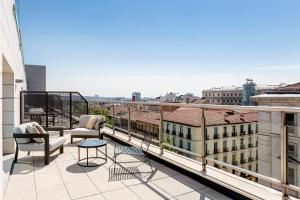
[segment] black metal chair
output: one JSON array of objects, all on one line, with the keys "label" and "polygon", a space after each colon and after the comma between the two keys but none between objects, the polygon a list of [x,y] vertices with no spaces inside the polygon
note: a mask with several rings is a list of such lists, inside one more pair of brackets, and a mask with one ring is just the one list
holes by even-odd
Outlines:
[{"label": "black metal chair", "polygon": [[114,164],[114,172],[115,172],[117,160],[117,156],[122,155],[130,155],[135,157],[138,156],[144,157],[144,161],[142,162],[148,162],[151,168],[152,173],[153,171],[153,169],[149,159],[147,156],[147,153],[149,149],[150,143],[151,145],[152,138],[151,134],[147,133],[144,133],[144,136],[142,140],[141,146],[115,146],[114,153],[114,158],[113,156]]}]

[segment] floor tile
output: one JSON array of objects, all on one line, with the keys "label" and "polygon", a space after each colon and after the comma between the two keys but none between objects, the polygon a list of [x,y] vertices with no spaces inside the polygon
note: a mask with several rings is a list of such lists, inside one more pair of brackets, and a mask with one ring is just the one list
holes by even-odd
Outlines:
[{"label": "floor tile", "polygon": [[127,188],[123,188],[121,189],[120,189],[108,192],[103,193],[104,197],[108,200],[117,200],[121,199],[132,200],[136,200],[140,199],[140,198]]},{"label": "floor tile", "polygon": [[46,187],[38,189],[37,190],[37,200],[70,200],[70,198],[66,189],[64,185],[56,185],[54,186]]},{"label": "floor tile", "polygon": [[66,187],[72,199],[85,197],[88,196],[98,194],[99,192],[95,185],[92,183],[90,179],[83,179],[85,180],[80,180],[67,183],[66,182]]}]

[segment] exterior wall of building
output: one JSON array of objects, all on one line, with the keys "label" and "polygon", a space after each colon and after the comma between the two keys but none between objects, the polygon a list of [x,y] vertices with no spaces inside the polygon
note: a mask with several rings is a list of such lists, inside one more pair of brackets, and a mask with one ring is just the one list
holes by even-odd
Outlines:
[{"label": "exterior wall of building", "polygon": [[12,132],[14,124],[18,124],[20,117],[19,109],[20,101],[20,91],[26,88],[26,80],[24,68],[20,37],[19,31],[14,11],[14,6],[13,1],[4,0],[0,0],[0,57],[0,71],[1,75],[0,82],[1,87],[0,100],[1,107],[0,118],[0,150],[1,155],[15,152],[14,151],[14,141],[12,137]]},{"label": "exterior wall of building", "polygon": [[[211,126],[206,128],[206,148],[207,150],[206,155],[211,158],[248,169],[257,173],[257,121],[252,123],[238,124]],[[194,127],[171,122],[163,121],[164,141],[172,145],[195,153],[200,155],[201,151],[201,127]],[[191,131],[191,139],[187,139],[188,131],[188,127]],[[241,132],[240,126],[243,125],[245,130]],[[224,127],[226,127],[227,132],[224,135]],[[213,165],[215,163],[209,161],[208,164]],[[229,172],[234,173],[234,171],[230,170],[225,170]],[[181,133],[180,129],[182,129],[183,134],[179,134]],[[251,127],[248,130],[248,124]],[[217,130],[217,135],[215,134],[215,130]],[[182,146],[180,145],[180,141],[182,141]],[[224,147],[224,141],[227,144]],[[217,148],[214,147],[217,142]],[[188,144],[191,146],[189,150]],[[241,156],[243,153],[243,158]],[[219,167],[224,167],[220,166],[216,166]],[[236,127],[234,131],[234,127]],[[235,173],[239,175],[239,173]]]},{"label": "exterior wall of building", "polygon": [[27,90],[30,91],[46,91],[46,66],[40,65],[25,65],[25,69],[27,81]]},{"label": "exterior wall of building", "polygon": [[[257,122],[252,122],[254,123],[237,124],[223,125],[207,127],[206,130],[206,150],[207,150],[206,154],[208,157],[234,165],[236,165],[255,172],[257,171],[257,134]],[[241,131],[241,126],[244,126],[244,131]],[[218,167],[224,168],[223,166],[214,165]],[[229,169],[225,171],[235,172]],[[209,161],[208,164],[215,165]]]},{"label": "exterior wall of building", "polygon": [[210,104],[225,105],[242,105],[242,97],[243,99],[242,92],[242,88],[238,87],[234,89],[220,89],[222,88],[217,89],[205,90],[202,92],[202,97],[210,100]]}]

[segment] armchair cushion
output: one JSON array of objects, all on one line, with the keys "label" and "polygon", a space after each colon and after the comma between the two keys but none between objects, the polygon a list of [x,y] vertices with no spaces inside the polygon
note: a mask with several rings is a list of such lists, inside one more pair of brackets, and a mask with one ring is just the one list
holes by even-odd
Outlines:
[{"label": "armchair cushion", "polygon": [[[18,134],[28,134],[27,127],[28,125],[32,124],[32,122],[30,123],[26,123],[14,126],[13,133]],[[31,142],[31,138],[16,138],[17,143],[22,144],[28,143]]]},{"label": "armchair cushion", "polygon": [[92,115],[81,115],[79,119],[79,128],[86,128],[87,125],[91,116]]},{"label": "armchair cushion", "polygon": [[100,115],[100,117],[99,115],[95,124],[94,129],[98,130],[99,128],[103,128],[104,127],[105,117]]},{"label": "armchair cushion", "polygon": [[77,128],[70,130],[71,135],[84,135],[93,136],[97,136],[99,135],[99,131],[95,129],[80,128]]},{"label": "armchair cushion", "polygon": [[92,115],[89,119],[88,124],[87,122],[86,128],[91,129],[93,129],[98,118],[97,117],[97,116]]},{"label": "armchair cushion", "polygon": [[[34,123],[27,125],[27,130],[29,134],[40,134],[39,130],[38,130],[34,124]],[[44,138],[33,138],[34,141],[39,143],[43,143],[45,142]]]},{"label": "armchair cushion", "polygon": [[[45,149],[45,143],[31,142],[29,143],[23,144],[19,144],[19,149],[22,151],[44,151]],[[49,150],[51,151],[57,148],[65,143],[66,141],[65,137],[50,137],[49,140]]]}]

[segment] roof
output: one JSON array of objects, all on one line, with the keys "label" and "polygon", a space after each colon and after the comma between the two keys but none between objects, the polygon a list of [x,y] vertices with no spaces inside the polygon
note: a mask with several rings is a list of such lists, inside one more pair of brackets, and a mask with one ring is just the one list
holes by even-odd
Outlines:
[{"label": "roof", "polygon": [[293,90],[291,91],[296,90],[300,90],[300,82],[299,82],[297,83],[296,83],[280,87],[278,90],[283,91],[281,90],[288,91]]},{"label": "roof", "polygon": [[274,93],[276,94],[263,94],[250,97],[253,99],[268,98],[300,98],[300,94],[283,94],[277,93],[279,94]]},{"label": "roof", "polygon": [[[239,111],[221,110],[215,110],[211,109],[205,111],[206,125],[209,126],[221,125],[232,124],[236,124],[256,122],[258,119],[258,113],[256,112]],[[164,120],[167,121],[172,122],[198,127],[202,125],[202,120],[201,118],[202,114],[202,110],[197,108],[187,108],[181,107],[176,110],[164,116]]]}]

